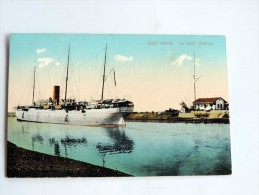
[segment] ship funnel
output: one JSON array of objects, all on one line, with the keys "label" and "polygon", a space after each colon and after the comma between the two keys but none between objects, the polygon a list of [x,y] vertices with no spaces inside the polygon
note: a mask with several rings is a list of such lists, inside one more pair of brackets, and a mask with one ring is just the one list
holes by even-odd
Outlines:
[{"label": "ship funnel", "polygon": [[59,105],[60,99],[60,86],[54,86],[53,91],[53,103],[57,105]]}]

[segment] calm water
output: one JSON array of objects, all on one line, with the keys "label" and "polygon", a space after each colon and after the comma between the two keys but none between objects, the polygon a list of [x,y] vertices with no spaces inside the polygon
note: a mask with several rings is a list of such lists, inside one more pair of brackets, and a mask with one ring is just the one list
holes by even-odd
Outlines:
[{"label": "calm water", "polygon": [[195,124],[173,123],[155,123],[127,122],[127,127],[94,127],[46,124],[22,122],[17,122],[15,117],[8,117],[8,140],[14,143],[18,146],[31,150],[52,155],[65,157],[109,168],[121,171],[136,176],[181,175],[200,175],[223,174],[230,173],[231,169],[230,140],[229,124]]}]

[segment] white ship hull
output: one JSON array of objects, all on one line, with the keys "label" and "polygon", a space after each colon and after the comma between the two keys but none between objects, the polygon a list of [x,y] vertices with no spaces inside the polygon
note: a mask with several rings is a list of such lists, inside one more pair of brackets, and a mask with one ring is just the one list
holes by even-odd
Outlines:
[{"label": "white ship hull", "polygon": [[47,110],[43,109],[29,108],[28,111],[22,110],[23,109],[18,109],[16,110],[16,114],[17,120],[24,121],[43,123],[65,124],[72,125],[81,125],[92,126],[109,125],[124,126],[125,124],[124,120],[121,113],[120,112],[119,108],[92,109],[85,110],[84,112],[75,110],[72,110],[67,112],[63,109],[59,110]]}]

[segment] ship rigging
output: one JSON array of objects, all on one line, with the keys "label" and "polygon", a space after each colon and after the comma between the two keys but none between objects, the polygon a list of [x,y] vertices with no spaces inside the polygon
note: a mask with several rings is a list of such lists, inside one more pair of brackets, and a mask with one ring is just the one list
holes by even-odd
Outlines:
[{"label": "ship rigging", "polygon": [[115,71],[113,68],[106,78],[106,68],[107,48],[107,44],[106,44],[104,60],[103,73],[101,100],[89,101],[90,102],[82,101],[77,102],[72,99],[67,99],[67,92],[69,77],[70,55],[70,44],[69,44],[66,70],[65,89],[65,94],[64,101],[60,101],[60,86],[54,86],[53,93],[53,98],[49,98],[49,100],[47,103],[43,103],[35,102],[34,98],[35,86],[35,77],[36,67],[34,67],[33,91],[32,106],[18,106],[16,112],[17,120],[34,122],[53,123],[65,124],[84,125],[125,125],[123,118],[124,113],[132,113],[134,106],[133,102],[129,101],[125,99],[104,99],[105,82],[107,78],[113,70],[114,76],[114,82],[116,86]]}]

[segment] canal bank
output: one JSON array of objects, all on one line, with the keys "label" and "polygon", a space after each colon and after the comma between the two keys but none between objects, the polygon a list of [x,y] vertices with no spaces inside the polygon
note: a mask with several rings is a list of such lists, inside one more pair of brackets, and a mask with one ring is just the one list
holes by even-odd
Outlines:
[{"label": "canal bank", "polygon": [[[203,123],[205,124],[210,123],[229,124],[229,112],[227,111],[214,111],[210,112],[202,111],[191,111],[193,112],[185,113],[178,113],[177,115],[169,113],[146,112],[137,112],[131,113],[125,116],[125,121],[134,122],[154,122],[175,123]],[[8,113],[8,117],[16,117],[15,113]]]},{"label": "canal bank", "polygon": [[114,170],[82,162],[62,157],[53,156],[32,151],[21,148],[10,142],[7,142],[7,177],[115,177],[132,176],[127,174]]},{"label": "canal bank", "polygon": [[229,112],[227,111],[212,111],[208,112],[204,111],[192,111],[188,113],[180,113],[176,115],[174,114],[163,112],[165,113],[149,112],[144,112],[140,113],[136,112],[130,114],[125,117],[125,121],[147,122],[155,122],[176,123],[218,123],[229,124]]}]

